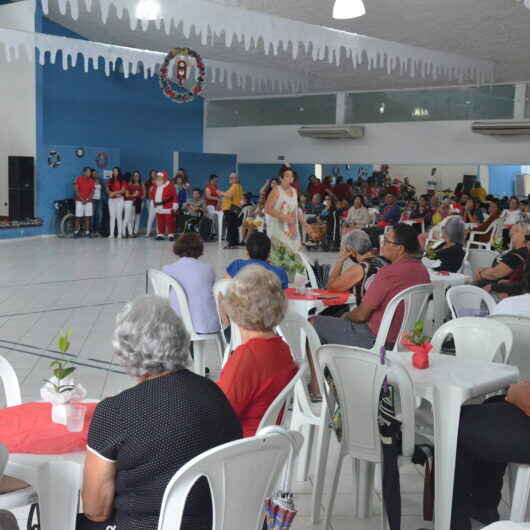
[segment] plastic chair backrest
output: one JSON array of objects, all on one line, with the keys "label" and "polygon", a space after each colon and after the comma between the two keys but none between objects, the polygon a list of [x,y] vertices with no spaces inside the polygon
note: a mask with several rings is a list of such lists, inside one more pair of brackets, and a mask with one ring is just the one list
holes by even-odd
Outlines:
[{"label": "plastic chair backrest", "polygon": [[0,443],[0,478],[2,477],[5,471],[7,464],[9,456],[8,450],[4,444]]},{"label": "plastic chair backrest", "polygon": [[[381,460],[381,442],[378,423],[378,410],[380,393],[384,378],[388,375],[388,382],[394,386],[399,399],[402,424],[403,446],[403,456],[411,456],[414,451],[415,436],[414,432],[415,426],[414,417],[415,401],[412,380],[402,365],[387,360],[385,365],[380,364],[379,356],[368,350],[346,346],[324,345],[317,352],[320,371],[329,370],[336,389],[342,416],[342,443],[349,455],[362,460],[377,462]],[[332,396],[327,396],[328,404],[333,402]],[[326,393],[328,387],[324,387]]]},{"label": "plastic chair backrest", "polygon": [[404,305],[403,318],[399,333],[393,349],[398,352],[402,348],[401,341],[404,333],[411,331],[418,320],[423,320],[427,311],[428,301],[433,294],[433,286],[430,282],[429,284],[420,284],[406,289],[397,294],[388,304],[385,310],[372,351],[377,353],[386,344],[391,324],[397,309],[403,303]]},{"label": "plastic chair backrest", "polygon": [[307,363],[303,362],[299,367],[297,372],[289,382],[269,406],[262,418],[259,425],[258,430],[262,429],[269,426],[277,425],[281,415],[281,425],[286,421],[285,407],[289,399],[293,395],[296,385],[302,380],[307,369]]},{"label": "plastic chair backrest", "polygon": [[199,478],[205,476],[210,486],[213,508],[213,523],[212,530],[262,530],[264,517],[264,501],[273,494],[290,453],[298,450],[302,442],[302,435],[277,427],[272,427],[256,434],[256,436],[228,443],[205,452],[191,460],[176,473],[167,485],[162,502],[158,530],[180,530],[184,509],[189,492]]},{"label": "plastic chair backrest", "polygon": [[[223,328],[222,317],[220,309],[220,295],[225,295],[230,284],[231,279],[224,278],[216,281],[213,287],[213,291],[218,315],[220,324],[222,330]],[[231,334],[231,338],[230,343],[231,347],[231,351],[235,350],[242,343],[241,334],[238,326],[234,322],[230,322]],[[222,333],[223,339],[226,342],[224,333]]]},{"label": "plastic chair backrest", "polygon": [[457,357],[491,362],[495,361],[505,363],[509,360],[513,345],[513,334],[509,327],[501,322],[493,321],[489,319],[477,317],[464,317],[451,320],[442,325],[434,334],[431,340],[433,351],[440,352],[445,341],[449,336],[453,337]]},{"label": "plastic chair backrest", "polygon": [[476,269],[490,267],[495,259],[498,255],[498,252],[492,250],[482,249],[469,249],[467,259],[470,265],[473,276],[476,270]]},{"label": "plastic chair backrest", "polygon": [[161,271],[154,269],[149,269],[148,273],[148,277],[156,296],[160,296],[169,300],[172,290],[175,294],[179,308],[179,315],[182,320],[185,327],[190,334],[194,334],[195,333],[188,304],[187,296],[180,284],[175,279]]},{"label": "plastic chair backrest", "polygon": [[469,316],[488,316],[483,313],[483,306],[485,305],[489,314],[493,313],[496,303],[492,296],[483,289],[479,287],[471,285],[460,285],[449,288],[446,293],[447,302],[453,319]]},{"label": "plastic chair backrest", "polygon": [[0,354],[0,379],[4,388],[5,398],[5,403],[7,407],[19,405],[22,403],[20,385],[15,371],[12,366],[7,360],[7,359]]},{"label": "plastic chair backrest", "polygon": [[301,258],[302,263],[305,268],[309,283],[310,283],[310,287],[314,289],[318,289],[319,287],[317,279],[312,266],[309,260],[305,254],[301,252],[298,252],[298,256]]},{"label": "plastic chair backrest", "polygon": [[530,318],[521,316],[503,315],[492,315],[487,318],[505,324],[512,331],[513,337],[513,342],[512,351],[508,363],[519,368],[520,376],[520,381],[525,381],[530,380]]}]

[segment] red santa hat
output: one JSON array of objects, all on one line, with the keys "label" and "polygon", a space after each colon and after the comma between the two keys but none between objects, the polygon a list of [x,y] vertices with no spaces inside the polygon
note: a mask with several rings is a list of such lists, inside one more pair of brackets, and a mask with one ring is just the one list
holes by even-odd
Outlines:
[{"label": "red santa hat", "polygon": [[168,172],[164,171],[158,171],[156,174],[157,177],[163,177],[164,182],[168,181],[169,180],[169,176]]}]

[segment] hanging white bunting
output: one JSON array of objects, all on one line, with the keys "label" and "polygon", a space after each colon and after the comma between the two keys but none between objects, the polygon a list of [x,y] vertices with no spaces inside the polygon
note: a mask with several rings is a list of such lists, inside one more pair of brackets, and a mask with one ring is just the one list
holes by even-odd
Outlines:
[{"label": "hanging white bunting", "polygon": [[[105,72],[107,76],[117,68],[117,60],[121,61],[120,70],[126,78],[143,70],[143,74],[145,78],[155,75],[166,57],[165,53],[113,45],[57,36],[0,28],[0,44],[4,44],[8,61],[18,60],[25,54],[28,58],[33,56],[35,47],[39,50],[39,64],[44,65],[47,57],[53,65],[56,61],[58,51],[62,52],[62,69],[67,70],[71,64],[74,68],[78,61],[78,55],[82,54],[84,71],[88,73],[90,60],[96,70],[98,66],[98,58],[103,58]],[[263,90],[302,92],[307,86],[308,79],[301,75],[295,75],[271,69],[255,68],[218,61],[206,60],[206,84],[223,84],[229,89],[238,88],[254,90]],[[191,76],[195,75],[195,65],[191,65]]]},{"label": "hanging white bunting", "polygon": [[[162,28],[169,35],[176,27],[181,27],[187,39],[193,30],[199,37],[203,45],[211,44],[215,38],[222,38],[228,48],[236,41],[241,42],[247,51],[261,41],[265,54],[278,54],[279,50],[289,50],[295,60],[301,49],[311,54],[314,61],[327,59],[330,63],[339,64],[342,49],[355,69],[362,61],[364,53],[368,57],[368,68],[385,68],[389,73],[395,68],[399,68],[402,75],[427,77],[435,79],[440,77],[461,81],[472,79],[479,83],[493,81],[494,67],[492,62],[369,37],[325,27],[299,22],[236,7],[221,5],[203,0],[160,0],[160,18],[154,21],[158,30]],[[137,19],[135,15],[136,0],[57,0],[61,15],[69,13],[74,19],[78,18],[81,5],[87,11],[100,10],[102,23],[107,22],[112,6],[120,20],[127,14],[132,31],[140,25],[145,32],[149,26],[149,21]],[[48,0],[41,0],[44,13],[48,13]]]}]

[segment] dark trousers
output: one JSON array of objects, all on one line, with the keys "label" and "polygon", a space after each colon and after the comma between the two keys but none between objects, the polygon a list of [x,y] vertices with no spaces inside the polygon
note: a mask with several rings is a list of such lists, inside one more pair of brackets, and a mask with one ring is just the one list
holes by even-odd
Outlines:
[{"label": "dark trousers", "polygon": [[238,245],[239,241],[239,233],[238,229],[241,224],[241,219],[237,213],[233,211],[229,210],[224,210],[223,215],[226,224],[227,232],[227,241],[229,246],[234,246]]},{"label": "dark trousers", "polygon": [[493,401],[482,404],[463,407],[460,422],[455,472],[451,530],[471,530],[469,518],[473,508],[480,510],[495,510],[500,502],[503,478],[507,463],[530,464],[530,419],[519,408],[504,401]]},{"label": "dark trousers", "polygon": [[101,232],[102,228],[103,207],[103,203],[102,199],[92,201],[93,206],[92,227],[92,232]]}]

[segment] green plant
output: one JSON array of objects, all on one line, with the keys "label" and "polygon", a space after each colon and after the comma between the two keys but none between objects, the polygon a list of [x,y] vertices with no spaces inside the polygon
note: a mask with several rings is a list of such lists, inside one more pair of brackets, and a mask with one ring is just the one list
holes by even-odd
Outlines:
[{"label": "green plant", "polygon": [[281,243],[274,243],[271,255],[271,263],[276,266],[283,268],[288,273],[305,273],[305,268],[294,251],[290,249],[285,245]]},{"label": "green plant", "polygon": [[69,361],[65,359],[65,355],[69,350],[71,344],[70,339],[74,331],[70,328],[66,333],[58,338],[58,348],[62,355],[62,359],[58,359],[51,362],[49,366],[52,368],[53,374],[56,380],[56,383],[50,380],[44,380],[48,383],[53,386],[54,390],[59,393],[63,393],[69,391],[74,390],[74,385],[62,385],[61,381],[71,375],[76,370],[76,366],[70,366]]},{"label": "green plant", "polygon": [[420,346],[429,341],[430,339],[429,337],[423,334],[424,326],[423,321],[417,321],[414,326],[411,334],[407,334],[407,338],[414,344]]},{"label": "green plant", "polygon": [[504,250],[504,243],[502,237],[497,237],[492,240],[491,244],[491,248],[500,253]]},{"label": "green plant", "polygon": [[437,253],[436,252],[431,245],[427,245],[425,249],[425,256],[429,259],[434,260],[438,259]]}]

